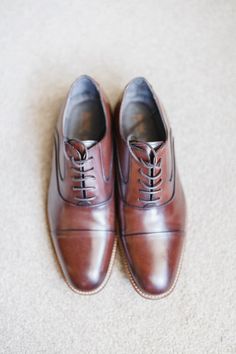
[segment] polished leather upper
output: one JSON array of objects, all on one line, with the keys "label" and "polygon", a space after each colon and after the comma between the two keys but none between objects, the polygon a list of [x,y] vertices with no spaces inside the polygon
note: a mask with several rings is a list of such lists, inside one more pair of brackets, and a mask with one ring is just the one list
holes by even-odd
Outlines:
[{"label": "polished leather upper", "polygon": [[[54,138],[54,147],[52,163],[52,168],[48,199],[48,216],[51,235],[60,264],[68,284],[75,290],[82,293],[91,293],[97,291],[102,286],[108,275],[112,257],[114,257],[115,239],[114,181],[113,150],[110,107],[104,95],[96,82],[87,76],[82,76],[74,82],[69,92],[64,106],[58,120]],[[73,110],[79,105],[80,101],[86,106],[86,111],[81,112],[85,118],[77,130],[80,138],[82,129],[92,142],[80,139],[76,136],[68,136],[70,130],[75,131],[76,117]],[[95,121],[97,128],[89,125],[90,105],[94,105],[94,101],[102,106],[100,114],[104,121]],[[94,135],[100,128],[103,123],[105,131],[99,141],[93,141]],[[80,87],[86,86],[83,92]],[[93,95],[97,95],[95,100]]]},{"label": "polished leather upper", "polygon": [[[118,105],[116,111],[117,164],[119,191],[119,208],[122,243],[134,284],[141,295],[152,298],[158,297],[168,293],[173,288],[179,268],[185,233],[186,208],[184,195],[176,165],[173,135],[165,112],[149,83],[144,78],[136,78],[126,87],[121,101]],[[135,128],[131,129],[128,138],[125,134],[125,122],[128,118],[125,114],[125,107],[132,103],[134,107],[133,110],[138,118],[138,124],[144,119],[136,106],[142,99],[142,95],[150,96],[153,101],[152,114],[158,113],[160,118],[157,125],[163,124],[162,129],[163,141],[155,141],[149,142],[135,136]],[[145,136],[145,120],[140,134]]]}]

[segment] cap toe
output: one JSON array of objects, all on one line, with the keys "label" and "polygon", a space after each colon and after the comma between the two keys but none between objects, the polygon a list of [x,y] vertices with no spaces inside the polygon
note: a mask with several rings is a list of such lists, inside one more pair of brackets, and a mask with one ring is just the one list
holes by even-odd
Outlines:
[{"label": "cap toe", "polygon": [[115,238],[113,233],[102,231],[70,231],[58,234],[56,240],[57,245],[56,249],[60,264],[67,282],[70,287],[77,292],[82,293],[90,293],[98,291],[103,284],[109,274],[108,275],[109,268],[113,254]]},{"label": "cap toe", "polygon": [[175,284],[179,269],[183,245],[184,236],[184,232],[163,232],[159,233],[143,234],[138,235],[126,236],[123,241],[124,247],[130,270],[136,289],[142,295],[146,297],[161,297],[166,295],[171,291]]}]

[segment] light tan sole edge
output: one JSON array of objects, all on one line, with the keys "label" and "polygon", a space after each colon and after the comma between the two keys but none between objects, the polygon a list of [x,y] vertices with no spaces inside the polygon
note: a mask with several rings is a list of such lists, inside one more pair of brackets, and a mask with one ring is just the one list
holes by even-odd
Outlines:
[{"label": "light tan sole edge", "polygon": [[173,283],[170,289],[166,292],[160,295],[153,295],[146,293],[140,288],[139,288],[134,279],[131,271],[127,261],[124,248],[121,240],[119,237],[119,246],[121,253],[126,272],[129,279],[133,287],[137,293],[141,296],[146,299],[153,300],[159,300],[166,297],[167,296],[173,291],[176,285],[182,266],[186,240],[184,240],[183,244],[183,248],[180,259],[176,275]]}]

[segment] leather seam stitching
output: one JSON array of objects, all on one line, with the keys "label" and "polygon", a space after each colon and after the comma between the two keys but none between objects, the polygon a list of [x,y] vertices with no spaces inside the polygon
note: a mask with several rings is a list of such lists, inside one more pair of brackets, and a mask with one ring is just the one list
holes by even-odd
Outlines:
[{"label": "leather seam stitching", "polygon": [[156,234],[166,234],[171,233],[169,234],[178,233],[185,233],[185,231],[183,230],[171,230],[169,231],[163,231],[142,232],[139,233],[139,232],[124,234],[122,234],[122,237],[132,236],[139,235],[147,235],[151,234],[149,235]]},{"label": "leather seam stitching", "polygon": [[107,232],[114,233],[117,231],[113,230],[104,230],[100,229],[102,230],[96,229],[57,229],[53,231],[56,233],[57,233],[61,234],[59,233],[74,232],[84,231],[87,232],[85,231],[100,232]]}]

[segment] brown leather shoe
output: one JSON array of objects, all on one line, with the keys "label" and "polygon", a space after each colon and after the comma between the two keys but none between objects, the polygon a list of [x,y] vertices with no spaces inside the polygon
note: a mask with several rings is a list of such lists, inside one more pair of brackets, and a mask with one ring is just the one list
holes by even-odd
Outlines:
[{"label": "brown leather shoe", "polygon": [[124,92],[121,103],[117,107],[116,115],[117,131],[117,140],[119,200],[121,235],[121,242],[133,286],[139,294],[147,298],[156,299],[166,296],[174,287],[179,272],[185,235],[185,217],[186,211],[184,194],[180,182],[175,160],[174,143],[172,132],[164,111],[150,85],[144,78],[136,78],[129,83]]},{"label": "brown leather shoe", "polygon": [[75,291],[82,294],[92,294],[100,290],[105,284],[110,274],[115,254],[116,245],[115,234],[114,187],[113,153],[111,123],[111,115],[109,106],[97,83],[88,76],[82,76],[74,82],[70,90],[64,107],[55,131],[54,150],[52,164],[52,169],[48,200],[48,216],[51,235],[58,259],[68,285]]}]

